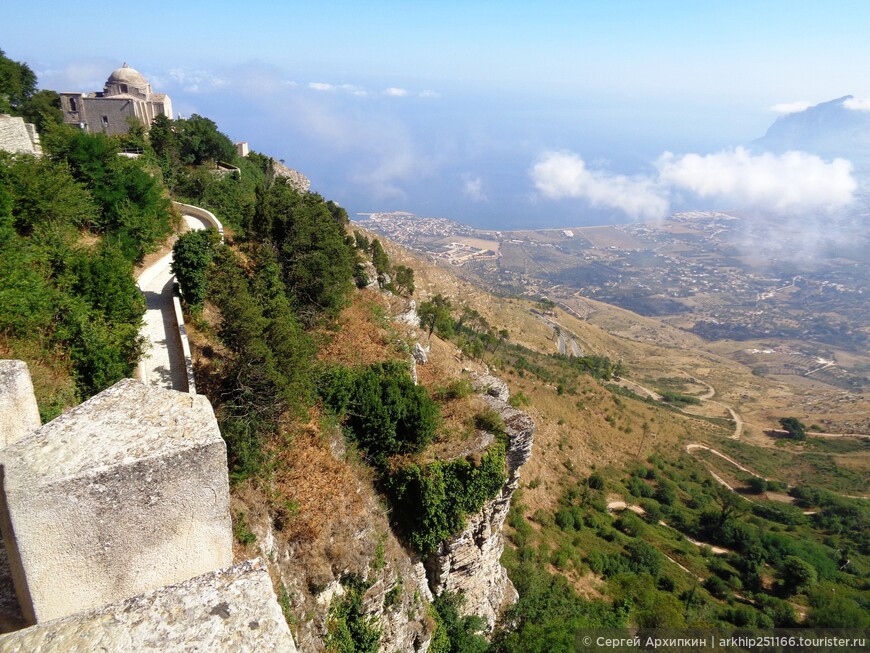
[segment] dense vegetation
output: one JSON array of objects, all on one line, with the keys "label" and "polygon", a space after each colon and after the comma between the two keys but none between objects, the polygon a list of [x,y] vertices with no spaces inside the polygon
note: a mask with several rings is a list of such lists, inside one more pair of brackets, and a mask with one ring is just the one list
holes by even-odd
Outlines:
[{"label": "dense vegetation", "polygon": [[145,303],[132,278],[133,265],[169,233],[173,217],[158,181],[151,175],[146,163],[117,157],[119,142],[103,135],[90,135],[64,127],[54,127],[44,138],[46,156],[40,159],[25,155],[0,154],[0,311],[0,342],[10,355],[30,360],[43,419],[55,417],[62,408],[86,398],[126,376],[130,376],[140,356],[143,344],[138,332]]},{"label": "dense vegetation", "polygon": [[480,413],[477,426],[496,435],[497,439],[476,462],[466,459],[424,461],[418,456],[434,438],[438,424],[438,407],[425,389],[414,384],[405,365],[397,362],[375,364],[359,370],[338,366],[325,370],[321,376],[320,391],[326,405],[344,420],[349,435],[378,472],[393,507],[393,515],[412,548],[424,554],[431,552],[438,543],[463,528],[466,516],[479,510],[487,500],[496,495],[505,482],[505,460],[506,438],[503,424],[497,414]]},{"label": "dense vegetation", "polygon": [[[492,648],[499,651],[573,651],[575,628],[629,625],[652,628],[719,627],[791,627],[799,624],[821,627],[867,627],[870,622],[870,555],[866,535],[870,527],[870,512],[862,502],[807,488],[792,488],[798,507],[753,497],[754,504],[718,484],[698,462],[687,456],[671,462],[656,457],[627,471],[609,469],[578,480],[565,490],[554,511],[537,510],[531,517],[538,529],[528,522],[521,497],[516,497],[509,520],[514,549],[506,551],[504,560],[520,594],[520,600],[507,616],[517,628],[496,634]],[[577,595],[570,583],[590,572],[606,580],[601,592],[607,600],[584,600]],[[641,516],[629,510],[608,512],[604,498],[615,493],[644,510]],[[714,555],[709,544],[728,548],[726,554]],[[708,544],[700,546],[686,540],[687,536]]]}]

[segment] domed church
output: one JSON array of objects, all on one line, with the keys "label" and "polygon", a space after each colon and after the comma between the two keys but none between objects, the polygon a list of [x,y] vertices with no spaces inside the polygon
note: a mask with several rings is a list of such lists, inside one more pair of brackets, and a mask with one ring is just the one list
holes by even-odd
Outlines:
[{"label": "domed church", "polygon": [[61,93],[61,105],[65,123],[76,125],[92,133],[124,134],[129,131],[131,118],[146,126],[150,125],[157,115],[166,115],[169,119],[173,118],[170,98],[166,94],[154,93],[150,84],[139,72],[125,64],[121,67],[113,71],[106,82],[103,91],[85,94],[72,92]]}]

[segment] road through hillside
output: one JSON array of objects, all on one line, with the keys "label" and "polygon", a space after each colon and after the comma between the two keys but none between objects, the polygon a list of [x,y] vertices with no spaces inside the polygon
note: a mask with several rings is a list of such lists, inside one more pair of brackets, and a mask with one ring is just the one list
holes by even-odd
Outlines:
[{"label": "road through hillside", "polygon": [[[140,333],[146,338],[145,352],[139,364],[139,375],[144,384],[188,392],[188,378],[173,303],[173,295],[175,278],[171,271],[172,253],[163,257],[143,271],[138,280],[138,285],[146,300],[146,312],[144,318],[144,324]],[[185,214],[183,217],[188,227],[195,230],[204,229],[210,226],[205,220]]]}]

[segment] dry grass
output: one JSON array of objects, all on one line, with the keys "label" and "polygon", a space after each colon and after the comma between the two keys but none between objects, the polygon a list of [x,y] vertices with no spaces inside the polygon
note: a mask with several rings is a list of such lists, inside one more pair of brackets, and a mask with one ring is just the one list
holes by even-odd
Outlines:
[{"label": "dry grass", "polygon": [[354,297],[354,301],[341,312],[334,327],[317,333],[323,343],[318,354],[318,360],[351,366],[361,366],[397,357],[395,330],[391,332],[390,323],[386,320],[388,305],[379,293],[369,290],[362,290]]}]

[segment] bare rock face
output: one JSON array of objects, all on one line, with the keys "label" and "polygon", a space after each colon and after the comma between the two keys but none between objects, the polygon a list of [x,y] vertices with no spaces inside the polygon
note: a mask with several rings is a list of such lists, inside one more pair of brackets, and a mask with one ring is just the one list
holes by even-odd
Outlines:
[{"label": "bare rock face", "polygon": [[414,359],[421,364],[426,364],[428,361],[428,347],[424,348],[418,341],[414,346],[412,354]]},{"label": "bare rock face", "polygon": [[[420,326],[420,321],[417,309],[416,301],[410,300],[408,303],[406,310],[400,313],[394,318],[397,323],[404,323],[416,328]],[[427,362],[424,360],[419,362]]]},{"label": "bare rock face", "polygon": [[340,489],[346,495],[363,496],[367,504],[359,514],[336,519],[325,516],[322,536],[313,542],[287,541],[281,532],[276,531],[271,520],[263,520],[261,514],[250,523],[261,555],[268,560],[272,574],[284,588],[291,612],[297,620],[293,627],[294,640],[301,651],[314,652],[323,650],[331,609],[344,599],[349,590],[341,581],[348,576],[367,579],[368,587],[361,598],[366,617],[375,619],[381,633],[380,652],[425,653],[431,641],[432,627],[426,604],[432,600],[423,565],[403,548],[389,529],[383,508],[369,487],[347,485]]},{"label": "bare rock face", "polygon": [[507,402],[509,398],[509,390],[507,384],[499,378],[489,374],[483,374],[474,376],[473,383],[475,389],[490,396],[498,399],[502,402]]},{"label": "bare rock face", "polygon": [[499,495],[485,504],[482,510],[469,518],[463,531],[447,540],[425,561],[430,587],[435,595],[445,591],[462,592],[465,596],[464,612],[485,618],[489,631],[493,628],[503,609],[517,601],[518,595],[500,562],[504,546],[502,529],[510,508],[511,497],[519,484],[519,470],[530,458],[535,428],[530,416],[507,405],[507,385],[494,377],[485,376],[478,378],[479,387],[497,395],[487,394],[485,398],[488,404],[500,414],[505,423],[508,436],[507,465],[508,478]]},{"label": "bare rock face", "polygon": [[0,360],[0,447],[10,444],[39,428],[41,424],[40,417],[27,364],[18,360]]},{"label": "bare rock face", "polygon": [[310,189],[311,182],[305,175],[298,171],[292,169],[277,161],[273,161],[273,168],[275,176],[288,179],[291,186],[299,192],[304,193]]}]

